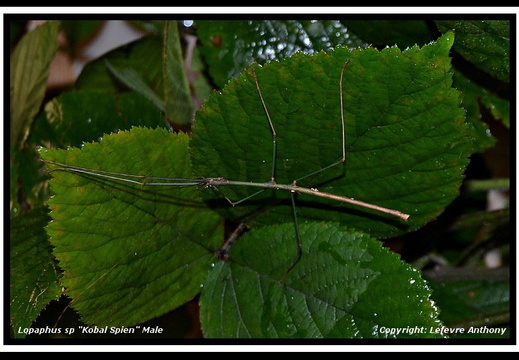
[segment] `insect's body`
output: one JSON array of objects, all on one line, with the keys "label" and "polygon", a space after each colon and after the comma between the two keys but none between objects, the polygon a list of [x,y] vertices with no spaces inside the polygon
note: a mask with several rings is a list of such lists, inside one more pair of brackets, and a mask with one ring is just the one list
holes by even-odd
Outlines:
[{"label": "insect's body", "polygon": [[[284,190],[293,193],[304,194],[328,199],[330,200],[348,203],[362,207],[375,210],[395,216],[403,220],[407,220],[410,216],[397,210],[382,207],[362,201],[342,196],[324,192],[320,192],[317,188],[308,188],[297,186],[295,182],[291,184],[278,184],[274,181],[260,183],[237,181],[231,181],[220,177],[218,178],[208,178],[203,180],[203,186],[209,188],[223,186],[240,186],[257,187],[265,189]],[[236,203],[230,201],[233,205]]]}]

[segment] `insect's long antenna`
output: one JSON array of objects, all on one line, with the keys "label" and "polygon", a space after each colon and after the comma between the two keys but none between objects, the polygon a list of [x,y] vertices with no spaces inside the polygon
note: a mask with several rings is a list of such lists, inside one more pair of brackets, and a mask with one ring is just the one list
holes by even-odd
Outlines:
[{"label": "insect's long antenna", "polygon": [[[194,186],[201,185],[207,180],[202,178],[194,178],[190,179],[184,178],[179,178],[161,177],[141,175],[136,175],[124,173],[99,170],[84,168],[76,166],[72,166],[52,161],[46,161],[49,163],[59,167],[48,170],[50,171],[62,171],[95,176],[108,179],[130,183],[145,186]],[[164,180],[163,182],[159,182],[158,180]]]}]

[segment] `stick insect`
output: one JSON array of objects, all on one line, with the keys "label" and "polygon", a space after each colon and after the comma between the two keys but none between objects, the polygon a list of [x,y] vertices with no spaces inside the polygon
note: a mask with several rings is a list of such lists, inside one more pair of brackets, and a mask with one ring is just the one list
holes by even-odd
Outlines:
[{"label": "stick insect", "polygon": [[[252,75],[257,93],[266,118],[265,125],[269,128],[272,138],[272,154],[270,180],[263,182],[257,182],[236,180],[219,177],[189,178],[181,178],[161,177],[142,175],[135,175],[117,172],[90,169],[53,162],[48,162],[58,166],[50,171],[64,171],[86,176],[92,176],[146,187],[150,186],[171,187],[189,187],[194,186],[204,189],[212,189],[216,190],[220,188],[230,186],[255,188],[259,190],[239,200],[233,200],[224,196],[228,203],[232,206],[237,206],[253,198],[260,193],[269,190],[281,190],[289,193],[292,207],[295,231],[295,237],[297,241],[297,253],[280,281],[284,279],[290,270],[297,262],[301,254],[301,238],[297,221],[296,200],[296,195],[300,194],[324,199],[334,202],[344,203],[386,214],[406,222],[410,215],[397,210],[384,207],[341,195],[320,191],[316,188],[299,186],[298,183],[307,178],[311,178],[332,168],[342,166],[346,163],[347,152],[345,122],[343,98],[343,83],[344,73],[350,61],[346,60],[342,66],[338,83],[340,112],[340,122],[341,154],[339,159],[304,176],[295,179],[290,183],[277,183],[276,174],[278,155],[278,135],[276,128],[275,121],[271,118],[258,78],[253,68]],[[224,243],[216,254],[222,259],[227,259],[230,247],[246,226],[242,223],[236,230]]]}]

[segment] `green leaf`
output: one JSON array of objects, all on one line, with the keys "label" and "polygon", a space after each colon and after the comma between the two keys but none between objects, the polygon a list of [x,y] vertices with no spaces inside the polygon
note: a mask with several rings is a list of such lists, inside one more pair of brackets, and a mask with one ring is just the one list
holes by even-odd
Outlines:
[{"label": "green leaf", "polygon": [[488,125],[482,120],[481,105],[484,99],[492,98],[492,96],[483,88],[473,81],[463,76],[460,72],[456,71],[453,76],[453,83],[456,89],[460,90],[462,94],[462,105],[466,111],[466,121],[469,125],[470,137],[474,139],[473,143],[475,152],[482,152],[486,149],[495,145],[496,140],[491,134]]},{"label": "green leaf", "polygon": [[486,92],[484,96],[481,99],[481,103],[487,107],[490,111],[495,119],[500,120],[508,128],[510,128],[510,100],[501,98],[493,94]]},{"label": "green leaf", "polygon": [[153,103],[165,116],[170,122],[178,126],[184,127],[191,124],[193,116],[194,108],[189,87],[184,69],[183,56],[176,21],[165,21],[163,28],[162,37],[152,36],[117,49],[86,66],[82,74],[76,83],[76,87],[83,89],[109,90],[124,93],[126,89],[120,89],[121,85],[139,93]]},{"label": "green leaf", "polygon": [[9,173],[10,187],[9,191],[10,205],[10,216],[14,216],[21,208],[18,198],[19,186],[17,182],[19,174],[19,165],[16,159],[15,154],[17,154],[14,148],[14,144],[10,142],[10,147],[9,151],[10,151]]},{"label": "green leaf", "polygon": [[62,20],[62,28],[66,35],[68,49],[72,52],[84,44],[89,41],[90,38],[94,37],[99,30],[104,26],[104,22],[101,20],[79,20],[76,19],[72,20]]},{"label": "green leaf", "polygon": [[50,63],[54,58],[58,49],[58,38],[59,22],[51,21],[37,27],[22,38],[12,53],[10,63],[10,141],[14,144],[16,149],[21,149],[25,141],[29,136],[33,121],[38,112],[45,95]]},{"label": "green leaf", "polygon": [[232,21],[196,21],[197,33],[202,44],[201,52],[210,66],[209,71],[215,83],[221,88],[231,77],[236,77],[248,66],[254,62],[262,63],[291,56],[300,51],[311,53],[330,49],[338,45],[353,47],[365,45],[349,32],[346,27],[338,21],[318,21],[274,20],[270,21],[258,20],[234,20]]},{"label": "green leaf", "polygon": [[133,69],[144,83],[157,94],[163,94],[162,81],[162,41],[159,37],[153,36],[149,36],[116,49],[89,63],[83,69],[75,84],[75,89],[87,90],[110,91],[117,93],[122,91],[120,81],[112,75],[106,65],[107,60],[113,67],[118,69],[123,68]]},{"label": "green leaf", "polygon": [[[222,220],[199,200],[197,188],[156,189],[53,170],[50,186],[56,195],[49,201],[53,221],[46,228],[53,246],[55,255],[64,271],[64,285],[74,307],[88,324],[116,326],[130,326],[163,314],[183,304],[197,294],[215,259],[213,253],[222,240]],[[101,143],[84,144],[82,149],[72,148],[67,151],[43,149],[40,153],[45,160],[90,168],[133,174],[192,178],[186,135],[170,133],[162,129],[133,128],[132,130],[104,137]],[[51,169],[57,166],[49,163]]]},{"label": "green leaf", "polygon": [[82,142],[99,140],[104,134],[121,129],[129,129],[133,126],[166,126],[165,122],[157,108],[141,95],[135,92],[125,93],[117,97],[108,92],[92,90],[79,90],[65,93],[47,103],[44,108],[44,112],[39,116],[31,141],[37,144],[53,147],[81,146]]},{"label": "green leaf", "polygon": [[166,21],[164,28],[163,68],[165,109],[166,117],[174,124],[184,126],[190,126],[192,122],[194,113],[194,106],[192,101],[188,83],[184,69],[184,62],[178,29],[178,25],[176,21]]},{"label": "green leaf", "polygon": [[47,236],[44,230],[44,226],[50,218],[46,209],[41,208],[23,214],[10,220],[10,290],[10,320],[14,330],[15,337],[24,337],[23,329],[29,327],[49,301],[58,299],[61,294],[61,289],[59,281],[61,275],[51,253],[51,247],[47,240]]},{"label": "green leaf", "polygon": [[454,30],[456,34],[456,39],[454,47],[464,58],[482,70],[502,81],[509,82],[510,74],[510,21],[504,20],[446,20],[437,22],[439,29],[444,32]]},{"label": "green leaf", "polygon": [[[415,47],[402,51],[395,47],[378,51],[372,48],[352,50],[338,48],[328,53],[319,53],[312,56],[299,53],[289,59],[250,68],[209,99],[197,114],[191,144],[194,171],[197,176],[208,177],[220,176],[227,179],[254,182],[268,182],[271,178],[273,151],[272,133],[252,75],[255,70],[268,110],[277,134],[277,147],[275,179],[278,184],[291,184],[297,179],[298,185],[353,198],[411,214],[409,221],[405,223],[375,211],[305,195],[298,196],[298,216],[302,219],[316,219],[340,222],[379,237],[389,237],[417,229],[441,213],[457,195],[471,151],[471,144],[464,121],[464,111],[459,106],[459,94],[452,86],[449,52],[454,39],[452,34],[446,34],[437,41],[421,48]],[[256,220],[260,225],[291,221],[293,217],[289,193],[281,191],[265,191],[229,210],[223,195],[235,202],[251,196],[259,189],[228,186],[215,193],[203,192],[208,202],[227,216],[240,221]],[[336,166],[311,176],[342,158],[342,142],[339,82],[342,66],[348,60],[343,81],[347,157],[344,166]]]},{"label": "green leaf", "polygon": [[123,67],[119,68],[112,65],[107,59],[105,63],[112,74],[123,83],[131,89],[136,91],[141,94],[155,105],[160,111],[164,112],[165,110],[164,101],[151,89],[134,69],[129,67]]},{"label": "green leaf", "polygon": [[12,209],[17,214],[44,206],[49,197],[48,184],[49,175],[45,171],[44,164],[42,163],[37,150],[34,146],[29,146],[22,151],[16,152],[13,157],[16,165],[12,170],[14,170],[11,180],[16,183],[16,187],[21,187],[17,190],[15,202],[19,202],[16,209]]},{"label": "green leaf", "polygon": [[[231,248],[229,262],[217,264],[208,277],[201,296],[201,319],[205,336],[210,337],[284,338],[288,337],[307,338],[323,337],[344,338],[417,338],[438,337],[429,331],[441,325],[437,318],[438,312],[430,298],[430,290],[417,271],[401,261],[377,241],[365,234],[351,230],[346,230],[334,224],[312,223],[300,225],[302,254],[294,267],[283,277],[297,252],[297,248],[293,224],[285,224],[253,230],[241,237]],[[419,328],[420,332],[395,335],[386,332],[391,329],[415,328]]]},{"label": "green leaf", "polygon": [[[488,334],[468,333],[469,328],[487,327],[499,327],[510,322],[510,286],[509,269],[505,268],[493,269],[486,269],[474,267],[457,268],[440,267],[428,272],[424,275],[434,292],[434,299],[442,310],[440,319],[453,328],[466,328],[465,334],[458,334],[455,338],[463,338],[478,337],[489,338]],[[511,336],[508,329],[505,337]],[[503,338],[503,334],[495,337]]]}]

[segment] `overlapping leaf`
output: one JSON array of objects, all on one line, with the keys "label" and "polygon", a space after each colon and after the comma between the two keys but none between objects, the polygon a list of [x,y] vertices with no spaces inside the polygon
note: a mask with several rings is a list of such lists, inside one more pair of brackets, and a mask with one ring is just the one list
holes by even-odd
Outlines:
[{"label": "overlapping leaf", "polygon": [[[72,299],[72,306],[77,309],[87,323],[112,326],[137,324],[176,308],[196,295],[214,261],[213,251],[218,247],[222,235],[221,220],[198,199],[197,188],[163,189],[150,189],[137,185],[55,171],[50,186],[56,194],[49,202],[53,221],[46,227],[56,255],[64,272],[64,284],[67,293]],[[130,131],[107,137],[100,143],[86,144],[82,149],[56,150],[41,150],[44,160],[85,167],[134,174],[191,178],[192,174],[187,151],[187,135],[175,135],[161,129],[154,130],[135,128]],[[49,163],[50,168],[60,167]]]},{"label": "overlapping leaf", "polygon": [[456,28],[456,39],[455,48],[463,57],[482,70],[504,82],[509,82],[510,76],[510,21],[504,20],[445,20],[437,22],[439,29],[445,32]]},{"label": "overlapping leaf", "polygon": [[[273,141],[272,133],[256,87],[253,72],[254,70],[277,135],[277,146],[275,178],[278,183],[289,184],[298,179],[297,184],[399,210],[411,215],[409,222],[404,223],[373,211],[300,195],[298,201],[298,216],[307,219],[324,219],[342,222],[379,237],[386,237],[417,229],[436,216],[457,196],[470,150],[470,141],[464,121],[464,112],[459,106],[459,93],[451,87],[449,51],[454,37],[449,32],[436,42],[422,48],[414,47],[402,52],[399,48],[349,50],[342,48],[312,56],[299,54],[289,59],[249,69],[236,80],[231,80],[222,93],[211,97],[197,114],[191,146],[195,173],[200,176],[220,176],[233,180],[268,182],[272,175]],[[226,215],[243,220],[267,203],[276,204],[257,219],[260,223],[286,222],[293,218],[289,193],[265,191],[234,208]],[[347,158],[344,165],[318,172],[342,157],[340,96],[339,87],[341,68],[349,61],[344,73],[343,92]],[[237,187],[223,191],[228,199],[239,200],[250,196],[258,190]],[[224,205],[206,192],[206,196],[216,207]]]},{"label": "overlapping leaf", "polygon": [[[266,227],[254,230],[242,237],[231,249],[229,263],[218,263],[207,279],[201,299],[201,318],[205,335],[209,337],[282,338],[290,337],[305,338],[333,337],[338,338],[420,338],[439,337],[434,331],[440,324],[437,318],[438,312],[430,298],[430,290],[417,271],[400,261],[396,255],[381,247],[381,243],[362,233],[341,228],[334,224],[313,223],[301,225],[302,254],[295,266],[286,273],[297,251],[293,224]],[[391,329],[410,329],[421,330],[396,334]]]}]

